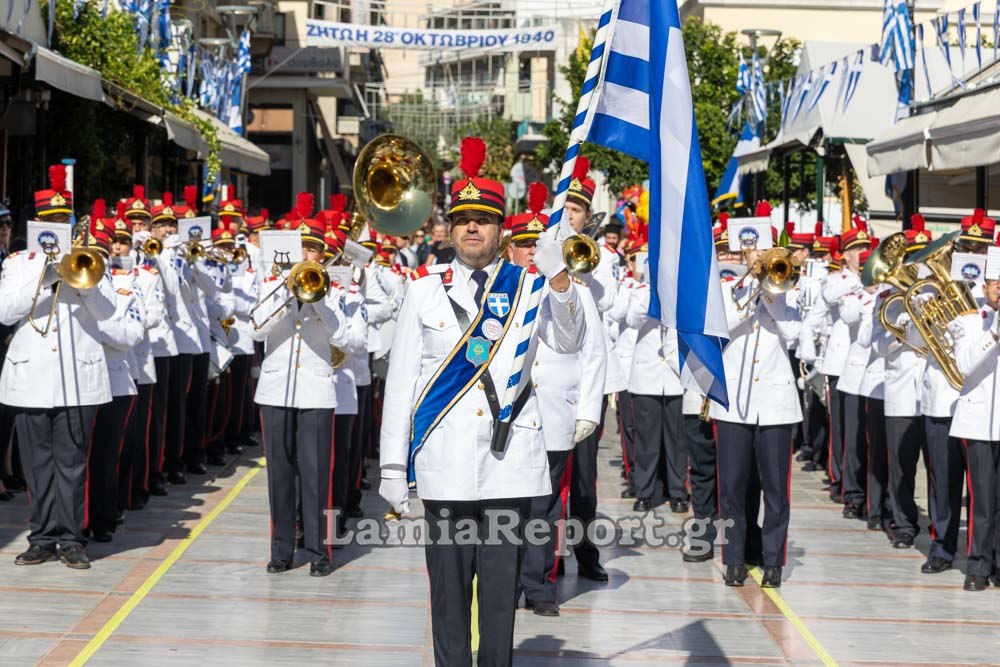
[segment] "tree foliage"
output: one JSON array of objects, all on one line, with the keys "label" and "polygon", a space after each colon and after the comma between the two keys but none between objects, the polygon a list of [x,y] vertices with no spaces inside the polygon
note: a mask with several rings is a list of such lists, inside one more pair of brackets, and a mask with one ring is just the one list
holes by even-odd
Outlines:
[{"label": "tree foliage", "polygon": [[[488,148],[486,161],[481,171],[480,176],[502,182],[510,182],[514,156],[514,147],[517,137],[517,124],[512,120],[501,118],[480,118],[462,128],[457,134],[458,141],[465,136],[477,136],[483,139]],[[454,162],[457,166],[460,157],[457,153],[457,143],[453,153]]]}]

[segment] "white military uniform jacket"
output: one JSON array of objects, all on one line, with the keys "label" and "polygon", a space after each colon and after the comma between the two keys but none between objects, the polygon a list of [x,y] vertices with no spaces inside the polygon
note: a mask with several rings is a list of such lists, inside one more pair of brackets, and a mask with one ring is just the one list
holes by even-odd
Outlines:
[{"label": "white military uniform jacket", "polygon": [[802,323],[797,346],[799,359],[803,362],[809,364],[822,364],[823,352],[830,333],[831,324],[830,311],[822,295],[822,288],[826,276],[802,276],[806,283],[802,288],[798,301],[799,310]]},{"label": "white military uniform jacket", "polygon": [[876,318],[875,309],[878,302],[878,293],[872,294],[866,293],[862,299],[858,335],[858,342],[869,349],[869,359],[862,378],[859,394],[867,398],[878,399],[884,399],[885,360],[873,342],[880,337],[885,330]]},{"label": "white military uniform jacket", "polygon": [[[94,289],[81,291],[62,285],[49,336],[43,338],[28,322],[37,283],[46,263],[46,257],[39,253],[12,253],[5,259],[0,280],[0,324],[17,326],[10,343],[0,379],[0,403],[13,407],[40,408],[99,405],[110,402],[112,397],[106,359],[97,322],[112,317],[115,311],[114,291],[107,275]],[[52,290],[44,288],[33,312],[36,321],[43,327],[50,311]]]},{"label": "white military uniform jacket", "polygon": [[367,368],[367,323],[365,319],[364,300],[356,285],[352,283],[343,302],[343,309],[345,320],[345,326],[342,338],[342,345],[338,346],[346,355],[344,364],[334,371],[334,381],[337,400],[337,415],[354,415],[358,413],[358,401],[355,377],[355,370],[362,361]]},{"label": "white military uniform jacket", "polygon": [[622,280],[619,289],[618,297],[606,315],[618,326],[618,331],[614,339],[614,352],[618,358],[619,364],[625,373],[630,373],[632,366],[632,361],[638,336],[638,329],[627,325],[627,315],[632,291],[643,284],[627,274]]},{"label": "white military uniform jacket", "polygon": [[603,405],[603,380],[606,370],[607,356],[601,318],[591,295],[585,290],[579,290],[578,295],[585,319],[585,330],[580,352],[560,354],[543,341],[539,342],[536,357],[531,370],[533,385],[543,419],[542,428],[546,451],[567,451],[574,448],[575,425],[577,420],[585,420],[599,424]]},{"label": "white military uniform jacket", "polygon": [[[260,280],[258,271],[249,265],[249,262],[244,262],[232,274],[232,298],[234,322],[231,327],[227,338],[230,350],[236,356],[254,355],[253,326],[250,319],[250,312],[257,303],[260,293]],[[260,316],[266,317],[266,313]]]},{"label": "white military uniform jacket", "polygon": [[[772,296],[763,294],[741,312],[732,298],[724,299],[730,335],[730,340],[723,353],[729,404],[729,410],[712,401],[709,415],[714,419],[731,422],[765,426],[797,423],[803,419],[794,377],[787,353],[786,341],[799,336],[800,322],[797,310],[788,305],[783,295]],[[740,289],[735,290],[735,296],[742,304],[758,287],[757,279],[748,279]]]},{"label": "white military uniform jacket", "polygon": [[[920,416],[922,381],[927,360],[917,353],[908,345],[900,341],[876,321],[873,338],[873,346],[876,353],[884,358],[884,408],[886,417],[915,417]],[[900,304],[891,308],[887,315],[895,325],[905,330],[912,325],[909,317]],[[895,288],[880,292],[874,312],[879,314],[884,299],[896,292]]]},{"label": "white military uniform jacket", "polygon": [[[468,391],[430,433],[413,461],[419,496],[434,500],[469,500],[539,496],[551,494],[547,455],[541,430],[543,422],[536,395],[532,392],[512,424],[509,438],[501,455],[492,452],[493,417],[484,389],[479,384]],[[380,442],[382,476],[403,476],[408,464],[411,436],[411,420],[418,397],[465,333],[449,301],[453,299],[472,321],[479,310],[469,285],[471,270],[457,259],[448,264],[427,267],[431,274],[411,282],[397,321],[397,340],[406,342],[395,347],[389,365]],[[551,291],[539,304],[537,328],[526,353],[524,369],[532,369],[540,339],[561,353],[576,353],[581,347],[585,325],[575,284],[562,294]],[[501,340],[488,370],[499,393],[506,386],[520,336],[520,327],[528,308],[527,298],[519,300],[506,336]],[[451,275],[447,291],[443,276],[450,267]],[[497,264],[496,260],[484,270],[491,275]],[[519,390],[531,379],[523,374]]]},{"label": "white military uniform jacket", "polygon": [[113,270],[112,283],[115,288],[116,311],[112,317],[98,321],[101,342],[104,346],[109,374],[112,397],[131,396],[138,394],[133,377],[132,365],[135,361],[130,352],[142,341],[145,330],[143,326],[144,305],[141,299],[131,288],[133,279],[132,271],[120,270]]},{"label": "white military uniform jacket", "polygon": [[[134,348],[132,358],[136,361],[133,376],[139,385],[155,384],[156,380],[155,360],[152,337],[154,331],[160,331],[165,315],[165,301],[160,273],[154,268],[143,264],[134,268],[134,288],[138,297],[143,303],[143,323],[144,331],[142,339]],[[162,331],[169,335],[169,327],[163,327]]]},{"label": "white military uniform jacket", "polygon": [[847,362],[847,355],[853,339],[852,333],[841,312],[841,308],[845,298],[851,295],[853,299],[862,289],[860,277],[849,269],[844,268],[837,272],[828,274],[823,280],[821,293],[827,307],[832,323],[829,336],[822,354],[823,360],[820,366],[820,372],[828,376],[839,377],[844,370]]},{"label": "white military uniform jacket", "polygon": [[[164,281],[167,310],[167,323],[171,329],[178,353],[196,355],[208,351],[202,340],[202,336],[194,320],[191,304],[192,277],[186,261],[177,253],[180,243],[178,235],[172,235],[164,239],[164,249],[157,259],[157,264]],[[161,354],[154,341],[154,355],[159,356],[174,356]]]},{"label": "white military uniform jacket", "polygon": [[685,392],[681,384],[676,330],[666,327],[658,321],[647,316],[650,299],[650,286],[643,284],[631,291],[626,322],[629,326],[638,329],[637,342],[634,350],[627,388],[630,394],[664,396],[680,396]]},{"label": "white military uniform jacket", "polygon": [[863,345],[858,338],[858,334],[860,327],[862,308],[872,307],[874,300],[873,295],[868,294],[862,290],[848,294],[842,299],[839,309],[841,321],[847,328],[851,342],[848,348],[845,363],[837,383],[838,390],[851,395],[860,395],[861,387],[871,354],[871,347]]},{"label": "white military uniform jacket", "polygon": [[[254,340],[265,341],[265,356],[262,362],[254,400],[256,404],[301,409],[332,409],[337,407],[337,399],[333,376],[330,345],[344,346],[345,325],[346,321],[341,306],[342,289],[332,285],[325,298],[313,304],[301,304],[293,298],[289,304],[254,333]],[[270,277],[263,282],[262,302],[258,311],[262,320],[284,303],[290,295],[284,286],[268,298],[278,281],[286,278],[287,271],[278,277]]]},{"label": "white military uniform jacket", "polygon": [[965,377],[965,382],[957,401],[950,431],[952,437],[974,440],[1000,442],[1000,347],[997,342],[1000,325],[996,311],[985,305],[978,312],[961,316],[951,323],[949,330],[954,341],[954,350],[957,367]]}]

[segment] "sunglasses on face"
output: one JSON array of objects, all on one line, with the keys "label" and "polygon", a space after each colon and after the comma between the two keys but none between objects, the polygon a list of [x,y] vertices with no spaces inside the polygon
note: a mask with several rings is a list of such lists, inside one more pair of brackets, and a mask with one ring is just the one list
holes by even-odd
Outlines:
[{"label": "sunglasses on face", "polygon": [[511,242],[515,247],[521,249],[534,248],[536,245],[536,239],[521,239]]}]

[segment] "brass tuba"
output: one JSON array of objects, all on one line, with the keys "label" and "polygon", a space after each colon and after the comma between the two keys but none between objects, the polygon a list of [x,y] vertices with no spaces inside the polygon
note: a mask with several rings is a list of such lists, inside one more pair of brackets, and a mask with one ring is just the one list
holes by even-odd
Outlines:
[{"label": "brass tuba", "polygon": [[377,137],[364,146],[355,163],[352,180],[357,210],[370,226],[379,232],[396,236],[409,234],[420,228],[429,218],[433,210],[437,191],[435,172],[430,159],[417,144],[399,135],[385,134]]},{"label": "brass tuba", "polygon": [[[962,315],[977,311],[978,306],[967,283],[952,280],[950,267],[954,240],[961,232],[955,231],[941,237],[910,257],[904,264],[912,266],[922,264],[930,270],[931,276],[914,282],[906,291],[903,303],[916,328],[923,338],[929,352],[938,363],[949,382],[955,389],[962,389],[964,378],[957,366],[951,341],[947,329],[950,322]],[[925,291],[930,298],[919,298]]]},{"label": "brass tuba", "polygon": [[[62,283],[79,290],[88,290],[98,285],[106,272],[106,262],[99,252],[92,248],[84,247],[74,247],[71,252],[62,258],[57,264],[54,259],[58,252],[58,247],[54,246],[46,251],[47,260],[37,283],[28,320],[31,326],[44,337],[48,334],[55,316]],[[46,277],[50,275],[50,271],[55,271],[59,279],[53,290],[51,307],[44,327],[40,327],[34,319],[34,311],[41,296]]]},{"label": "brass tuba", "polygon": [[882,326],[901,342],[923,356],[927,355],[927,348],[915,346],[908,341],[905,330],[895,324],[889,317],[888,313],[891,308],[904,300],[907,292],[918,280],[916,267],[905,262],[907,241],[905,233],[899,232],[887,237],[882,241],[867,261],[861,275],[862,283],[867,286],[885,283],[895,287],[898,291],[885,298],[880,306],[878,317]]}]

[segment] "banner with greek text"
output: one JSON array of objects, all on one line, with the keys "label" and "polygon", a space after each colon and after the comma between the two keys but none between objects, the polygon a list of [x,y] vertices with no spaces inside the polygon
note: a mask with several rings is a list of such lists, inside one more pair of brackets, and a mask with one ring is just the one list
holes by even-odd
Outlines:
[{"label": "banner with greek text", "polygon": [[557,26],[536,26],[519,29],[487,30],[447,30],[399,28],[350,24],[314,19],[306,19],[306,46],[326,47],[345,46],[380,49],[448,50],[459,51],[495,51],[552,50],[556,47]]}]

